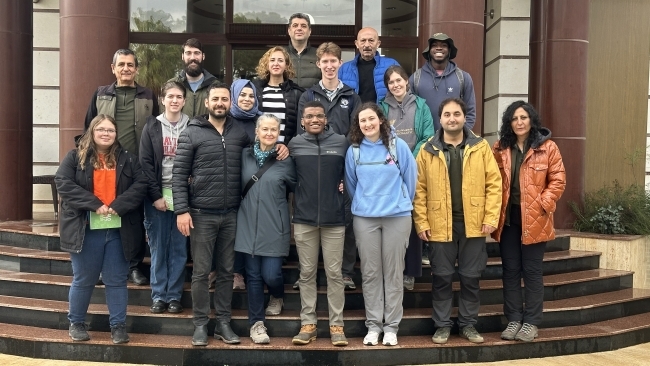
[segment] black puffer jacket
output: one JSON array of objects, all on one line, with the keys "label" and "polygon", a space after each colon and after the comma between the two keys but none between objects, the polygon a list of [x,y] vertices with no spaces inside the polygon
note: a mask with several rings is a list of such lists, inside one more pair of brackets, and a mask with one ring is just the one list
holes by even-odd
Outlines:
[{"label": "black puffer jacket", "polygon": [[[296,135],[297,127],[299,123],[298,110],[298,106],[300,98],[305,89],[301,87],[290,79],[278,85],[283,92],[284,102],[286,106],[285,119],[285,130],[281,131],[281,135],[285,136],[284,143],[285,145],[289,143],[292,138]],[[262,94],[263,90],[268,84],[268,80],[264,79],[254,79],[253,83],[257,89],[258,106],[260,111],[264,112],[262,105]]]},{"label": "black puffer jacket", "polygon": [[[60,235],[61,249],[68,252],[78,253],[82,250],[89,211],[96,211],[103,203],[94,194],[93,176],[95,171],[88,158],[83,171],[75,148],[65,156],[55,175],[55,181],[58,192],[61,197],[62,212],[60,218]],[[138,159],[132,154],[118,147],[117,153],[116,184],[116,199],[109,205],[121,218],[120,236],[126,260],[130,260],[139,252],[142,233],[143,214],[141,207],[142,201],[146,194],[147,184],[147,179],[139,165]]]},{"label": "black puffer jacket", "polygon": [[228,116],[224,126],[223,135],[219,133],[207,119],[207,115],[194,117],[184,131],[180,134],[174,162],[172,184],[174,210],[177,215],[189,212],[190,208],[218,211],[237,209],[241,201],[241,181],[240,183],[242,149],[249,145],[250,141],[244,129],[236,123]]}]

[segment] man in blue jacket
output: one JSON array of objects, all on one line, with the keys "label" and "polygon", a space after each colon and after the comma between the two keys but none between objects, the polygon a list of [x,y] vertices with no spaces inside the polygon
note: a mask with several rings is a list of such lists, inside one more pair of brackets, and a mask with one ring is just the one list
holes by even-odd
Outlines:
[{"label": "man in blue jacket", "polygon": [[[472,129],[475,123],[476,113],[476,105],[473,81],[469,73],[462,70],[452,61],[457,55],[457,50],[452,38],[443,33],[436,33],[429,38],[427,47],[422,54],[427,61],[425,65],[416,71],[408,80],[413,93],[425,99],[431,111],[438,111],[441,102],[449,98],[460,98],[466,105],[466,126]],[[432,113],[435,131],[440,130],[440,118],[436,113]]]},{"label": "man in blue jacket", "polygon": [[339,71],[339,79],[345,84],[351,87],[360,97],[362,102],[377,102],[385,97],[387,91],[383,80],[386,69],[392,65],[400,65],[397,61],[389,57],[381,56],[377,50],[381,43],[377,31],[369,26],[359,31],[355,44],[359,52],[354,59],[343,64]]}]

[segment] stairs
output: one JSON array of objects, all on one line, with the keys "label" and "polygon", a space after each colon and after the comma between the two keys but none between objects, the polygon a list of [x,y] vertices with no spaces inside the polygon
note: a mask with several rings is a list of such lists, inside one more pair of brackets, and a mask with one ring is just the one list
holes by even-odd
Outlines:
[{"label": "stairs", "polygon": [[[233,346],[211,339],[207,348],[192,347],[190,341],[193,330],[190,287],[191,263],[186,266],[186,282],[182,301],[185,311],[180,314],[150,314],[151,299],[149,286],[128,285],[129,299],[126,323],[132,342],[117,346],[111,343],[103,286],[96,286],[87,318],[91,328],[91,341],[74,343],[67,336],[67,299],[72,273],[69,255],[59,251],[56,230],[39,234],[30,233],[30,226],[0,227],[0,352],[37,358],[178,365],[363,365],[426,364],[445,362],[481,362],[605,351],[650,341],[650,290],[632,289],[633,272],[598,269],[600,252],[569,251],[569,236],[564,236],[548,243],[544,261],[544,321],[535,342],[528,343],[503,341],[499,337],[507,322],[502,311],[501,263],[498,245],[493,242],[487,243],[488,265],[481,279],[481,305],[477,327],[487,341],[483,345],[472,344],[452,333],[449,343],[442,346],[433,344],[430,339],[434,331],[431,315],[431,277],[427,265],[423,270],[424,276],[416,280],[415,290],[404,293],[404,314],[398,335],[399,345],[395,347],[365,347],[361,341],[366,332],[361,277],[357,267],[357,291],[346,291],[345,330],[350,342],[348,347],[340,348],[330,345],[324,270],[320,267],[318,278],[318,340],[310,345],[297,347],[290,342],[299,329],[300,293],[290,287],[298,277],[297,255],[294,247],[284,268],[285,284],[285,306],[281,316],[267,317],[266,324],[271,340],[270,345],[254,345],[248,337],[247,296],[245,291],[234,291],[232,322],[233,328],[242,338],[242,344]],[[459,294],[459,284],[454,282],[454,305]]]}]

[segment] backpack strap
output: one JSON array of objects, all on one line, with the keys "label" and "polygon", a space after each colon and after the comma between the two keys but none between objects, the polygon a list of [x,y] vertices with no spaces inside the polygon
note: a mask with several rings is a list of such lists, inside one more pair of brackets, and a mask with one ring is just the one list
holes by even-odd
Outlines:
[{"label": "backpack strap", "polygon": [[455,73],[459,81],[460,87],[460,99],[463,100],[464,100],[464,77],[462,69],[456,66]]},{"label": "backpack strap", "polygon": [[416,95],[419,95],[418,90],[420,80],[421,76],[421,68],[418,68],[413,75],[414,78],[413,89]]},{"label": "backpack strap", "polygon": [[352,144],[354,163],[355,161],[355,166],[358,165],[359,165],[359,159],[360,153],[359,148],[359,144],[355,143]]}]

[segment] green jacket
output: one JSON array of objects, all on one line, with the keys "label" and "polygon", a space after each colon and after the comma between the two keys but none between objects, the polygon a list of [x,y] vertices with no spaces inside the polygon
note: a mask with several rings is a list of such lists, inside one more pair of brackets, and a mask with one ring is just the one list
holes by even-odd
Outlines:
[{"label": "green jacket", "polygon": [[207,89],[213,82],[219,80],[205,69],[203,71],[204,79],[199,88],[194,92],[193,92],[187,79],[184,71],[182,71],[175,77],[169,80],[178,82],[184,85],[186,89],[186,101],[181,113],[188,115],[191,119],[195,116],[208,114],[208,110],[205,106],[205,100],[208,96]]},{"label": "green jacket", "polygon": [[[416,112],[414,128],[417,140],[418,141],[413,150],[414,157],[417,157],[422,145],[435,133],[433,126],[433,120],[430,109],[423,98],[416,96]],[[386,102],[384,97],[378,103],[387,117],[389,106]]]}]

